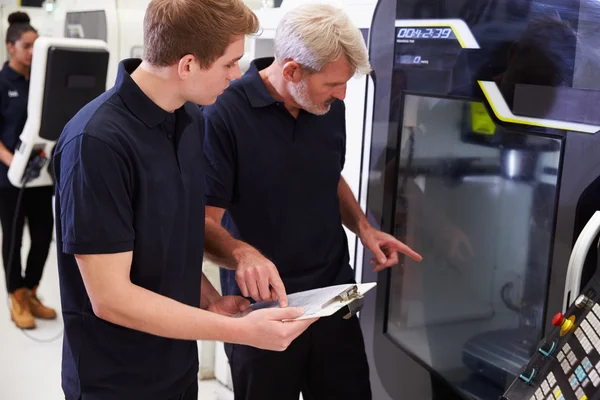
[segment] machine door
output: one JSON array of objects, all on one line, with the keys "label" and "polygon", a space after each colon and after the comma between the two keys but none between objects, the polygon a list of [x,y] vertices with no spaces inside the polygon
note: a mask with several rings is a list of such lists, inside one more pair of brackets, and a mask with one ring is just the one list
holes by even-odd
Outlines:
[{"label": "machine door", "polygon": [[[373,224],[403,241],[425,257],[420,264],[405,258],[398,267],[373,275],[369,251],[364,253],[362,282],[378,281],[377,293],[368,299],[361,317],[372,369],[374,399],[498,399],[534,353],[544,333],[547,315],[562,299],[568,256],[574,236],[574,209],[585,184],[570,186],[565,181],[566,167],[580,157],[580,164],[598,164],[588,151],[571,147],[594,142],[600,127],[600,113],[597,108],[600,70],[589,67],[594,58],[581,43],[592,43],[592,36],[582,37],[580,27],[593,18],[600,29],[599,11],[593,17],[577,2],[546,2],[505,0],[380,1],[373,22],[370,46],[373,69],[373,120],[365,157],[370,173],[362,185],[368,216]],[[590,167],[582,176],[598,169]]]}]

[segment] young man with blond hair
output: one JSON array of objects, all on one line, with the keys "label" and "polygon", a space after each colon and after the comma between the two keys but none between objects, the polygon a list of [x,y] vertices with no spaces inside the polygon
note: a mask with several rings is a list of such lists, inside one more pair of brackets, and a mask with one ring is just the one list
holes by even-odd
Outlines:
[{"label": "young man with blond hair", "polygon": [[257,17],[239,0],[154,0],[149,3],[144,22],[145,55],[143,60],[125,60],[120,65],[116,86],[87,105],[69,122],[57,144],[53,164],[55,169],[58,260],[65,331],[63,353],[62,385],[67,400],[84,399],[196,400],[198,363],[196,340],[217,340],[282,351],[314,321],[281,322],[301,316],[302,309],[258,310],[240,318],[230,316],[248,308],[249,302],[239,296],[221,297],[202,273],[205,213],[203,138],[203,119],[197,104],[210,105],[240,73],[238,63],[244,52],[244,36],[258,30]]},{"label": "young man with blond hair", "polygon": [[[248,72],[222,95],[213,106],[205,107],[206,134],[204,146],[207,163],[207,246],[226,270],[222,270],[222,285],[225,293],[249,296],[257,300],[277,300],[285,307],[288,293],[353,282],[347,240],[342,224],[357,234],[365,247],[375,255],[374,266],[377,271],[398,264],[399,251],[419,261],[420,256],[392,236],[374,229],[368,222],[341,173],[344,166],[346,138],[344,101],[347,82],[357,73],[368,73],[370,69],[366,47],[361,33],[341,10],[327,5],[302,5],[288,12],[279,24],[275,37],[275,58],[253,60]],[[236,400],[272,399],[297,400],[301,391],[305,400],[369,400],[371,396],[368,367],[361,330],[356,316],[344,321],[340,314],[317,321],[283,353],[274,353],[238,344],[227,344],[226,348],[231,366]]]}]

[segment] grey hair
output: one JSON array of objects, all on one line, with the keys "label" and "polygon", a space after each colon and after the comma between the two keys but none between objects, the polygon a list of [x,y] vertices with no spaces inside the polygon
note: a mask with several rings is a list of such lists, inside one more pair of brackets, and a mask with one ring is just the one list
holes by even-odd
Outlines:
[{"label": "grey hair", "polygon": [[345,55],[355,71],[362,74],[367,74],[371,72],[371,67],[366,46],[361,32],[341,9],[325,4],[306,4],[293,8],[284,15],[277,28],[275,38],[275,58],[281,65],[288,60],[293,60],[312,72],[319,72],[329,63],[337,60]]}]

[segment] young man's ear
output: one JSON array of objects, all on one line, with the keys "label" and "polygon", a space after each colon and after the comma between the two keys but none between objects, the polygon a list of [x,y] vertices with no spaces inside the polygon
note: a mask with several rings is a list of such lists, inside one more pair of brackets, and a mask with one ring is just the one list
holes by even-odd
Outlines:
[{"label": "young man's ear", "polygon": [[301,66],[296,62],[292,60],[284,62],[282,70],[283,76],[285,80],[290,82],[297,83],[303,78],[304,71],[303,71]]},{"label": "young man's ear", "polygon": [[195,65],[194,66],[196,59],[193,55],[185,55],[185,56],[181,58],[178,64],[178,73],[181,79],[185,80],[188,77]]}]

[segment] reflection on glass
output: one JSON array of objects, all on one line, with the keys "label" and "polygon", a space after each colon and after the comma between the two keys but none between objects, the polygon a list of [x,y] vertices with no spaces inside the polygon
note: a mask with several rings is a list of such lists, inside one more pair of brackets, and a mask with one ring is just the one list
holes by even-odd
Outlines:
[{"label": "reflection on glass", "polygon": [[392,269],[388,314],[387,334],[399,345],[423,361],[456,386],[470,392],[486,392],[485,397],[497,391],[500,395],[504,386],[533,353],[542,332],[542,320],[549,261],[561,143],[558,139],[515,133],[495,125],[482,104],[457,100],[406,95],[404,100],[398,168],[397,194],[395,208],[395,235],[424,256],[424,260],[419,264],[406,260],[403,268]]}]

